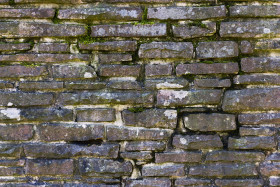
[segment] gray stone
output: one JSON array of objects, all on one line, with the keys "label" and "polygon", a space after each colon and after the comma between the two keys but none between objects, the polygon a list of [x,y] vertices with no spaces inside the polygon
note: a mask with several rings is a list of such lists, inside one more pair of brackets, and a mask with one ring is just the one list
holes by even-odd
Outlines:
[{"label": "gray stone", "polygon": [[145,111],[135,113],[128,110],[123,110],[122,115],[124,125],[131,126],[139,127],[156,128],[166,128],[175,129],[177,124],[177,112],[176,110],[156,109],[150,109],[146,110],[143,110]]},{"label": "gray stone", "polygon": [[157,95],[157,105],[160,106],[180,106],[197,105],[201,104],[202,105],[214,105],[219,103],[221,98],[222,91],[220,90],[202,90],[184,91],[164,90],[160,90]]},{"label": "gray stone", "polygon": [[196,87],[203,88],[227,88],[231,86],[231,80],[229,79],[196,79],[194,80],[194,84]]},{"label": "gray stone", "polygon": [[280,94],[280,89],[278,88],[255,88],[253,89],[244,89],[240,90],[228,91],[225,92],[223,102],[222,109],[227,112],[248,111],[264,111],[275,110],[280,109],[280,101],[278,97]]},{"label": "gray stone", "polygon": [[191,130],[196,131],[228,131],[235,130],[236,128],[235,115],[214,113],[208,114],[201,113],[199,114],[190,114],[184,117],[183,119],[185,127]]},{"label": "gray stone", "polygon": [[166,144],[165,142],[157,141],[130,141],[125,144],[125,150],[128,151],[162,151],[166,148]]},{"label": "gray stone", "polygon": [[130,140],[164,140],[169,138],[171,131],[171,130],[160,129],[156,129],[136,128],[132,127],[114,126],[107,126],[107,139],[110,141]]},{"label": "gray stone", "polygon": [[191,25],[191,22],[189,25],[185,24],[173,25],[172,28],[174,37],[182,38],[185,39],[201,37],[207,36],[211,36],[215,34],[216,32],[216,23],[214,22],[207,22],[206,24],[202,23],[202,25]]},{"label": "gray stone", "polygon": [[172,177],[180,176],[184,176],[185,174],[185,169],[184,164],[162,164],[160,165],[155,164],[151,165],[144,165],[142,168],[142,175],[145,176],[174,176]]},{"label": "gray stone", "polygon": [[280,58],[268,57],[251,57],[247,58],[242,58],[241,61],[241,69],[243,72],[256,73],[279,73],[280,71]]},{"label": "gray stone", "polygon": [[127,161],[122,162],[111,160],[104,159],[88,158],[79,158],[78,161],[78,167],[79,171],[82,175],[91,176],[104,176],[104,172],[108,176],[112,176],[116,177],[127,176],[131,174],[133,168],[131,162]]},{"label": "gray stone", "polygon": [[228,141],[228,148],[231,149],[255,149],[268,150],[272,150],[276,149],[277,145],[276,141],[274,137],[264,137],[266,136],[260,137],[253,137],[247,136],[249,137],[243,137],[236,139],[237,138],[232,138],[230,137]]},{"label": "gray stone", "polygon": [[176,135],[173,137],[173,141],[172,143],[174,147],[185,149],[221,149],[223,146],[223,144],[219,136],[217,135]]},{"label": "gray stone", "polygon": [[230,16],[235,17],[280,17],[280,7],[276,5],[254,5],[242,6],[238,5],[236,6],[232,6],[229,8]]},{"label": "gray stone", "polygon": [[232,41],[215,41],[213,42],[199,42],[197,48],[196,47],[197,57],[199,59],[218,58],[227,58],[234,57],[238,56],[238,49],[239,51],[238,45],[236,42]]},{"label": "gray stone", "polygon": [[[155,37],[166,36],[167,34],[167,29],[166,24],[160,23],[156,23],[158,24],[150,24],[152,25],[144,24],[135,25],[131,24],[113,25],[100,25],[92,26],[91,29],[91,36],[94,37]],[[1,27],[0,29],[0,34],[1,32]]]},{"label": "gray stone", "polygon": [[132,51],[136,51],[137,47],[137,42],[135,41],[107,41],[105,42],[96,42],[87,44],[81,43],[79,43],[79,49],[85,50],[100,51],[116,51],[121,52]]},{"label": "gray stone", "polygon": [[178,58],[191,59],[193,55],[193,47],[192,43],[188,42],[150,42],[152,43],[148,43],[142,44],[140,46],[139,52],[138,54],[140,58]]},{"label": "gray stone", "polygon": [[223,6],[199,7],[166,7],[148,8],[148,19],[153,19],[166,20],[170,19],[171,20],[187,20],[185,19],[192,20],[208,19],[215,18],[222,18],[226,16],[226,8],[223,4]]},{"label": "gray stone", "polygon": [[215,184],[219,186],[220,187],[230,187],[228,186],[235,187],[262,187],[264,185],[264,181],[261,179],[217,179],[216,181],[215,179]]},{"label": "gray stone", "polygon": [[209,152],[207,153],[205,161],[208,162],[260,162],[264,160],[265,158],[265,154],[261,152],[250,152],[232,151],[212,151],[214,152]]},{"label": "gray stone", "polygon": [[271,75],[273,74],[268,75],[258,74],[251,74],[249,75],[238,75],[234,77],[234,84],[238,84],[253,85],[280,85],[280,76],[277,74]]},{"label": "gray stone", "polygon": [[192,162],[197,163],[202,162],[202,153],[200,152],[185,152],[179,151],[181,152],[171,152],[155,153],[155,163],[162,163],[166,162],[183,163],[187,162],[190,163]]},{"label": "gray stone", "polygon": [[251,38],[272,37],[279,37],[280,35],[280,26],[278,20],[259,20],[261,19],[254,21],[234,22],[221,22],[220,27],[220,36],[223,37],[232,37],[247,38]]},{"label": "gray stone", "polygon": [[165,89],[179,89],[183,88],[188,87],[189,83],[186,79],[182,78],[163,78],[159,79],[146,79],[145,82],[145,88],[150,90]]},{"label": "gray stone", "polygon": [[67,9],[60,9],[58,14],[58,18],[61,19],[82,20],[86,19],[87,20],[92,20],[96,21],[105,20],[126,21],[137,20],[141,20],[142,16],[142,9],[139,7],[96,7],[94,8],[87,8],[79,9],[75,8]]},{"label": "gray stone", "polygon": [[77,115],[77,121],[80,122],[111,122],[116,120],[116,114],[115,109],[109,108],[95,108],[93,109],[79,109],[76,111]]},{"label": "gray stone", "polygon": [[254,114],[240,114],[238,115],[238,119],[239,123],[246,125],[251,125],[268,124],[280,124],[280,113],[258,113]]}]

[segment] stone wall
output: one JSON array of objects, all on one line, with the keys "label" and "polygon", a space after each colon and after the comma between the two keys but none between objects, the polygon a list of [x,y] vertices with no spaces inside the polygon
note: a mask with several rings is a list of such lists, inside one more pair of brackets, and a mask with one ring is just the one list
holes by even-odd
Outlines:
[{"label": "stone wall", "polygon": [[145,187],[194,186],[245,187],[280,186],[280,155],[278,151],[280,116],[280,0],[259,0],[258,2],[249,0],[0,0],[0,137],[0,187],[31,187],[35,186],[60,187]]}]

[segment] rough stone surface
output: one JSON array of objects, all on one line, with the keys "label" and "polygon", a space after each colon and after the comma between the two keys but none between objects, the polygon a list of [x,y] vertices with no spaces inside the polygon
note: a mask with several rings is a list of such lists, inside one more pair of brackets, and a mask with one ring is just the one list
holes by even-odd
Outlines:
[{"label": "rough stone surface", "polygon": [[[160,24],[155,24],[147,25],[149,24],[139,25],[126,24],[120,25],[102,25],[92,26],[91,29],[91,36],[94,37],[155,37],[166,36],[167,32],[166,29],[166,24],[164,24],[158,23]],[[1,30],[0,28],[0,32],[1,34]]]},{"label": "rough stone surface", "polygon": [[241,70],[245,72],[252,73],[279,73],[280,71],[280,58],[276,58],[268,57],[269,58],[263,57],[253,57],[251,58],[242,58],[241,61]]},{"label": "rough stone surface", "polygon": [[255,111],[260,110],[265,111],[272,110],[276,110],[280,108],[280,102],[279,97],[277,97],[280,93],[280,89],[276,88],[269,88],[265,89],[261,88],[257,88],[253,89],[245,89],[233,91],[227,91],[224,96],[223,103],[223,107],[222,105],[223,110],[228,112],[243,111]]},{"label": "rough stone surface", "polygon": [[166,7],[152,8],[148,8],[148,19],[152,19],[167,20],[167,19],[174,20],[183,20],[187,19],[192,20],[206,19],[217,18],[221,18],[226,16],[226,7],[224,6],[217,6],[213,7]]},{"label": "rough stone surface", "polygon": [[141,112],[137,112],[135,113],[128,110],[124,110],[122,113],[123,121],[124,121],[124,125],[131,126],[141,127],[154,128],[168,128],[172,129],[176,128],[177,120],[177,111],[175,110],[155,109],[148,109],[150,110],[145,110]]},{"label": "rough stone surface", "polygon": [[228,62],[230,63],[216,63],[210,64],[202,63],[184,64],[179,64],[176,68],[176,72],[177,76],[193,74],[195,75],[198,74],[204,75],[211,74],[237,74],[239,70],[238,63],[234,63]]},{"label": "rough stone surface", "polygon": [[193,55],[193,47],[192,43],[188,42],[162,42],[151,42],[153,43],[148,43],[140,45],[139,54],[138,54],[140,58],[184,58],[191,59]]},{"label": "rough stone surface", "polygon": [[220,29],[220,33],[221,37],[230,37],[249,38],[259,38],[268,36],[271,37],[279,37],[280,33],[279,24],[276,20],[266,21],[268,20],[258,20],[256,21],[233,22],[221,22]]},{"label": "rough stone surface", "polygon": [[221,149],[223,146],[222,142],[219,136],[217,135],[177,135],[175,136],[174,136],[172,144],[174,146],[178,148],[187,149]]},{"label": "rough stone surface", "polygon": [[280,55],[280,0],[79,0],[0,0],[0,187],[7,187],[172,187],[213,187],[261,187],[280,186]]},{"label": "rough stone surface", "polygon": [[242,137],[237,139],[235,138],[229,138],[228,143],[229,150],[230,149],[256,149],[267,150],[271,150],[275,149],[277,145],[274,137]]},{"label": "rough stone surface", "polygon": [[219,90],[206,90],[186,91],[182,91],[164,90],[160,90],[157,95],[157,105],[162,106],[182,106],[204,104],[218,104],[220,100],[222,92]]},{"label": "rough stone surface", "polygon": [[183,119],[185,127],[191,130],[196,131],[226,131],[235,130],[236,128],[235,115],[227,114],[221,114],[215,113],[209,114],[205,114],[201,113],[203,114],[190,114],[184,117]]},{"label": "rough stone surface", "polygon": [[218,42],[202,42],[198,43],[198,45],[196,49],[197,53],[197,58],[199,59],[218,58],[225,58],[234,57],[238,56],[238,45],[236,42],[230,41],[220,41]]}]

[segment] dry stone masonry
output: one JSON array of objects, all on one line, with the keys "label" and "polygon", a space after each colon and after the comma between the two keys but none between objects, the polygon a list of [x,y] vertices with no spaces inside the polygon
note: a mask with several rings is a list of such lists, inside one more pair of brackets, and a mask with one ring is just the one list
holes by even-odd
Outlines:
[{"label": "dry stone masonry", "polygon": [[280,186],[280,19],[280,0],[0,0],[0,187],[184,187],[270,187]]}]

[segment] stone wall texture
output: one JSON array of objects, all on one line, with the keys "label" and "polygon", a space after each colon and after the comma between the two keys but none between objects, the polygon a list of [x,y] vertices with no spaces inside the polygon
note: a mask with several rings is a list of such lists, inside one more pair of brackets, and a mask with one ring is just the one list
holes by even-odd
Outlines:
[{"label": "stone wall texture", "polygon": [[280,186],[280,6],[280,0],[0,0],[0,187],[168,187],[172,186],[227,187],[257,187]]}]

